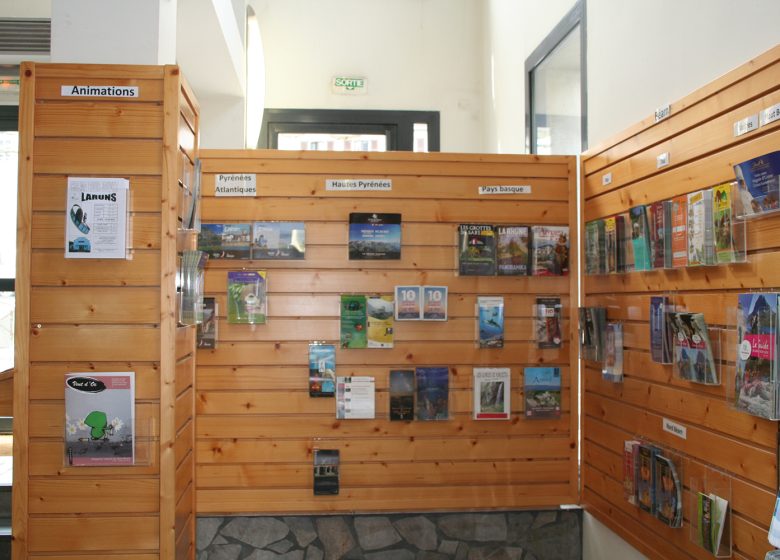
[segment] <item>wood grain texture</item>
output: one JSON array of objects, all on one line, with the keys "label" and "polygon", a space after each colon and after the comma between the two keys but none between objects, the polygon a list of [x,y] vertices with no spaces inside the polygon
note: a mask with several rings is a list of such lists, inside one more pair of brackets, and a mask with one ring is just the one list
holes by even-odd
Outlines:
[{"label": "wood grain texture", "polygon": [[[777,423],[736,411],[732,403],[737,341],[737,294],[752,291],[778,291],[776,270],[780,264],[780,218],[773,216],[747,223],[748,263],[723,266],[690,268],[583,277],[585,305],[606,307],[608,319],[624,322],[624,383],[607,383],[601,377],[601,364],[583,363],[583,503],[586,509],[651,558],[704,558],[710,555],[690,541],[689,532],[696,481],[722,479],[730,484],[729,515],[735,558],[760,560],[769,548],[765,535],[774,503],[778,472],[776,452]],[[776,150],[780,134],[775,123],[735,139],[732,123],[779,101],[780,49],[774,49],[674,104],[671,116],[654,126],[646,120],[618,136],[618,141],[594,148],[584,156],[584,220],[603,218],[645,204],[734,180],[733,164]],[[666,295],[677,309],[704,313],[718,358],[722,384],[708,387],[678,378],[672,365],[653,363],[650,353],[649,304],[653,295]],[[669,529],[623,499],[623,441],[642,437],[679,456],[685,524],[682,530]],[[686,439],[672,435],[661,428],[665,418],[687,427]],[[657,170],[655,156],[668,150],[671,165]],[[600,177],[610,171],[613,175],[612,185],[602,186]]]},{"label": "wood grain texture", "polygon": [[[457,277],[457,227],[459,223],[576,224],[574,160],[563,158],[511,157],[451,154],[364,154],[281,152],[204,151],[203,221],[230,223],[257,220],[290,220],[306,222],[307,253],[302,261],[208,261],[205,291],[220,303],[218,348],[197,350],[196,492],[198,513],[321,513],[345,511],[385,511],[544,506],[567,494],[566,501],[577,501],[576,419],[570,362],[573,346],[570,303],[576,296],[576,284],[571,277]],[[370,375],[376,379],[375,420],[336,421],[334,399],[312,399],[308,394],[308,345],[311,340],[338,341],[340,293],[392,293],[396,285],[448,285],[448,322],[394,322],[394,349],[336,350],[337,375]],[[450,365],[449,420],[440,422],[389,422],[388,371],[423,365]],[[397,261],[349,261],[347,248],[349,212],[402,212],[402,257]],[[227,272],[243,268],[268,271],[268,324],[232,325],[225,321]],[[472,368],[491,365],[511,368],[512,422],[473,421]],[[523,367],[537,364],[561,366],[564,390],[561,418],[535,421],[524,420]],[[490,294],[505,297],[505,346],[500,351],[474,348],[476,297]],[[564,344],[560,349],[540,350],[536,347],[533,306],[541,295],[559,295],[564,305]],[[333,499],[312,499],[312,450],[315,446],[341,449],[341,494]],[[213,196],[216,173],[257,173],[258,196],[252,200]],[[391,192],[334,192],[325,190],[326,178],[391,178]],[[479,196],[480,185],[531,185],[530,195]],[[576,231],[571,258],[576,261]]]},{"label": "wood grain texture", "polygon": [[[22,351],[17,352],[24,380],[16,396],[20,409],[17,436],[25,463],[18,471],[23,482],[14,484],[14,499],[20,498],[20,512],[14,512],[14,560],[31,557],[136,560],[174,558],[178,542],[192,558],[194,537],[193,445],[194,431],[194,395],[193,384],[194,328],[178,331],[174,314],[178,213],[180,135],[191,158],[196,156],[198,127],[197,104],[189,94],[187,135],[179,132],[181,78],[177,67],[30,64],[24,102],[29,109],[22,122],[24,178],[20,209],[19,255],[27,255],[16,284],[26,310],[17,313]],[[86,469],[65,465],[62,439],[64,418],[63,375],[72,372],[97,373],[107,371],[135,371],[135,465]],[[130,260],[68,260],[64,259],[65,201],[68,176],[126,177],[130,182]],[[67,85],[137,85],[139,99],[62,97],[60,87]],[[176,364],[187,355],[189,360],[176,379]],[[186,450],[177,445],[176,434],[189,438]],[[177,451],[190,458],[189,463],[177,462]],[[188,533],[177,541],[176,530]]]}]

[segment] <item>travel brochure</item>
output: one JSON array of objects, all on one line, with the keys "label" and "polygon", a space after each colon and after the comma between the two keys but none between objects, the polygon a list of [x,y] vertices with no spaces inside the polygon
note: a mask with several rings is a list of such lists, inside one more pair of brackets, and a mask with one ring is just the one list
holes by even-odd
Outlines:
[{"label": "travel brochure", "polygon": [[477,299],[477,343],[479,348],[503,348],[504,344],[504,298],[499,296],[479,296]]},{"label": "travel brochure", "polygon": [[496,368],[474,367],[473,372],[473,393],[474,397],[473,410],[473,418],[477,420],[509,420],[511,415],[510,405],[511,383],[510,368]]},{"label": "travel brochure", "polygon": [[390,370],[390,421],[406,421],[414,419],[415,379],[415,370]]},{"label": "travel brochure", "polygon": [[339,495],[339,474],[340,452],[336,449],[314,449],[313,454],[313,495]]},{"label": "travel brochure", "polygon": [[[734,181],[676,197],[672,199],[634,207],[627,213],[588,222],[585,226],[585,274],[601,274],[710,265],[718,265],[745,262],[745,224],[740,215],[738,202],[739,190]],[[780,165],[780,152],[774,152],[779,157],[776,164]]]},{"label": "travel brochure", "polygon": [[525,414],[526,418],[558,418],[561,414],[561,402],[562,398],[561,387],[561,378],[560,367],[525,367],[524,373]]},{"label": "travel brochure", "polygon": [[266,271],[228,271],[227,298],[227,317],[228,323],[243,324],[262,324],[266,322],[267,297]]},{"label": "travel brochure", "polygon": [[202,311],[203,318],[202,322],[197,325],[196,333],[197,347],[201,349],[213,349],[217,347],[218,331],[218,304],[215,297],[204,297]]},{"label": "travel brochure", "polygon": [[448,299],[448,287],[444,286],[395,286],[395,319],[401,321],[415,320],[432,321],[446,321],[448,317],[447,305]]},{"label": "travel brochure", "polygon": [[401,214],[385,213],[350,213],[349,218],[349,260],[399,260],[401,256]]},{"label": "travel brochure", "polygon": [[129,180],[121,178],[67,177],[67,197],[65,223],[65,258],[74,259],[125,259],[129,257],[128,248],[128,202]]},{"label": "travel brochure", "polygon": [[560,297],[541,297],[536,299],[535,311],[536,337],[537,347],[541,349],[554,348],[560,348],[562,344],[562,331],[561,327],[562,309],[561,301]]},{"label": "travel brochure", "polygon": [[375,377],[363,376],[353,377],[336,377],[336,419],[375,419]]},{"label": "travel brochure", "polygon": [[318,343],[311,343],[309,346],[309,354],[308,358],[309,368],[309,393],[310,397],[333,397],[335,394],[336,372],[336,348],[334,344]]},{"label": "travel brochure", "polygon": [[682,379],[699,383],[713,385],[720,384],[719,373],[714,360],[713,349],[709,336],[703,313],[679,312],[669,313],[673,340],[673,358],[678,376]]},{"label": "travel brochure", "polygon": [[341,295],[340,331],[341,347],[346,349],[371,348],[392,348],[394,344],[394,302],[392,296],[370,296],[355,294],[355,295]]},{"label": "travel brochure", "polygon": [[416,420],[427,421],[447,420],[449,416],[449,367],[417,367],[415,371],[416,391]]},{"label": "travel brochure", "polygon": [[207,253],[211,259],[254,260],[299,260],[305,258],[305,226],[303,222],[254,222],[252,223],[202,223],[198,238],[198,249]]},{"label": "travel brochure", "polygon": [[65,459],[68,466],[125,466],[135,464],[135,372],[87,372],[65,374],[64,387],[65,409]]}]

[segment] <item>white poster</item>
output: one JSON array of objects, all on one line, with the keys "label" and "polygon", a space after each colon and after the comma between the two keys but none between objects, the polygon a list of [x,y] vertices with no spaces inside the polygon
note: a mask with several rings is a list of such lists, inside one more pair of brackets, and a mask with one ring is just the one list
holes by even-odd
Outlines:
[{"label": "white poster", "polygon": [[65,258],[103,258],[122,259],[127,258],[127,208],[129,180],[120,178],[90,178],[68,177],[65,236]]}]

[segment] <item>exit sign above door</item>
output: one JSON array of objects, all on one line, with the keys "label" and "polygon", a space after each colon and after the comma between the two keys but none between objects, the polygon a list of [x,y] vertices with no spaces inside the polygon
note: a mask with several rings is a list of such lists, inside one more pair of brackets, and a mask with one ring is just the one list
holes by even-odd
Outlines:
[{"label": "exit sign above door", "polygon": [[335,76],[332,81],[332,89],[335,94],[360,95],[367,93],[367,79],[360,77],[351,77]]}]

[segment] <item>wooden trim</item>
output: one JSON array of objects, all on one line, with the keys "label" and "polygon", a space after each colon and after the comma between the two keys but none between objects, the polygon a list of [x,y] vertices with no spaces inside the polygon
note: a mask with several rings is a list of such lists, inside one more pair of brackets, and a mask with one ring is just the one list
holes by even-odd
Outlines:
[{"label": "wooden trim", "polygon": [[14,415],[13,466],[12,527],[13,538],[12,555],[13,560],[26,560],[28,553],[28,531],[29,459],[28,455],[29,431],[28,413],[29,405],[30,287],[29,283],[31,264],[31,235],[33,167],[34,121],[35,102],[34,93],[36,67],[31,63],[23,63],[20,70],[21,81],[20,104],[19,165],[17,227],[17,251],[16,276],[26,281],[16,283],[15,296],[15,353],[16,371],[14,383],[14,398],[13,411]]},{"label": "wooden trim", "polygon": [[176,392],[175,387],[175,352],[177,320],[175,316],[176,284],[176,244],[178,224],[177,213],[177,182],[179,106],[180,79],[178,66],[165,66],[164,77],[164,104],[163,153],[161,215],[161,270],[160,307],[161,311],[160,330],[161,345],[160,364],[160,514],[159,518],[160,558],[175,558],[175,472],[176,468],[174,445],[176,436],[175,419]]}]

